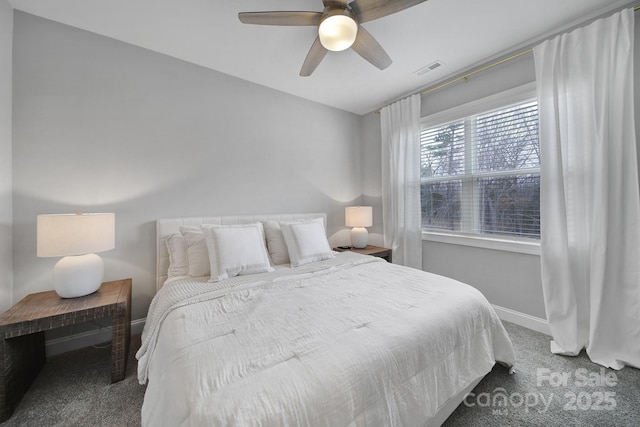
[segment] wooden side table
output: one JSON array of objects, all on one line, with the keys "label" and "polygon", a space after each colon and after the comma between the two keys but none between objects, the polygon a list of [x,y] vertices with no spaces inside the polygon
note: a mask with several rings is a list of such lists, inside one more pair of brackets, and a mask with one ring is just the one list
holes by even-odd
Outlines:
[{"label": "wooden side table", "polygon": [[333,248],[333,250],[339,252],[350,251],[365,255],[368,255],[382,258],[389,262],[392,262],[392,250],[387,248],[370,245],[365,248],[359,249],[352,247],[348,249],[340,248]]},{"label": "wooden side table", "polygon": [[111,381],[116,382],[124,379],[130,339],[131,299],[131,291],[132,279],[105,282],[95,293],[83,297],[68,299],[61,298],[53,291],[29,294],[0,317],[0,336],[2,340],[0,347],[0,422],[9,418],[46,361],[44,331],[101,318],[112,317],[112,348]]}]

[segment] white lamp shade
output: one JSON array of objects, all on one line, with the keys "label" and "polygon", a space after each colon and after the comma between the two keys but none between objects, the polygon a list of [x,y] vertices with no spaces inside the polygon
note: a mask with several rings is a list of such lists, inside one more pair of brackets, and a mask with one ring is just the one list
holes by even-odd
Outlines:
[{"label": "white lamp shade", "polygon": [[345,207],[345,225],[352,227],[372,227],[372,207],[368,206],[356,206],[354,207]]},{"label": "white lamp shade", "polygon": [[37,215],[37,257],[56,257],[72,255],[82,255],[106,251],[115,248],[115,215],[111,213],[83,213],[79,214],[69,214]]},{"label": "white lamp shade", "polygon": [[347,49],[352,46],[356,38],[358,27],[354,19],[347,15],[343,14],[334,14],[323,19],[318,28],[318,33],[321,44],[327,49],[331,51],[342,51]]}]

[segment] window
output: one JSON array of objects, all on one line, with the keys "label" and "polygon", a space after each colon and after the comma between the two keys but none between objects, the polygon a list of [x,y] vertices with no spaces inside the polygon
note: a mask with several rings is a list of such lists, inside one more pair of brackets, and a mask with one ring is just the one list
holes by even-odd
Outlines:
[{"label": "window", "polygon": [[[498,96],[487,102],[481,102],[455,109],[428,119],[423,125],[421,133],[421,198],[423,230],[501,238],[540,238],[539,196],[540,192],[538,125],[537,102],[533,94],[529,92]],[[459,115],[469,109],[480,111],[452,120],[451,116]]]}]

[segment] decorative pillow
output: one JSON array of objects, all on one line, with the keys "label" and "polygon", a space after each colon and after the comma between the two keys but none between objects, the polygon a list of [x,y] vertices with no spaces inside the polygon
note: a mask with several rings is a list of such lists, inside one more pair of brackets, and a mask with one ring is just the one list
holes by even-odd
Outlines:
[{"label": "decorative pillow", "polygon": [[276,221],[265,221],[263,224],[269,255],[273,264],[275,265],[288,264],[290,261],[288,252],[280,224]]},{"label": "decorative pillow", "polygon": [[269,257],[265,245],[263,227],[261,223],[230,225],[201,225],[205,238],[206,244],[208,249],[211,275],[209,282],[215,282],[239,275],[246,275],[274,271],[270,264]]},{"label": "decorative pillow", "polygon": [[291,266],[295,267],[310,263],[332,258],[335,257],[328,242],[323,224],[322,218],[318,218],[310,221],[298,222],[280,222],[280,224],[289,255]]},{"label": "decorative pillow", "polygon": [[184,238],[187,249],[188,271],[188,276],[197,277],[206,276],[210,275],[210,271],[209,256],[204,236],[199,227],[185,226],[180,226],[180,232]]},{"label": "decorative pillow", "polygon": [[180,234],[177,233],[172,235],[165,241],[169,257],[168,277],[185,276],[188,274],[188,266],[187,249],[184,237]]}]

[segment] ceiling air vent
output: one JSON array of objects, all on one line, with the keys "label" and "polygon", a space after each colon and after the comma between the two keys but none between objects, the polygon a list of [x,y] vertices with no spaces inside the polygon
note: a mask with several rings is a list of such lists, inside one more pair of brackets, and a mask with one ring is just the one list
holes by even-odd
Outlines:
[{"label": "ceiling air vent", "polygon": [[419,69],[414,72],[417,76],[421,76],[444,65],[441,61],[437,60],[426,66]]}]

